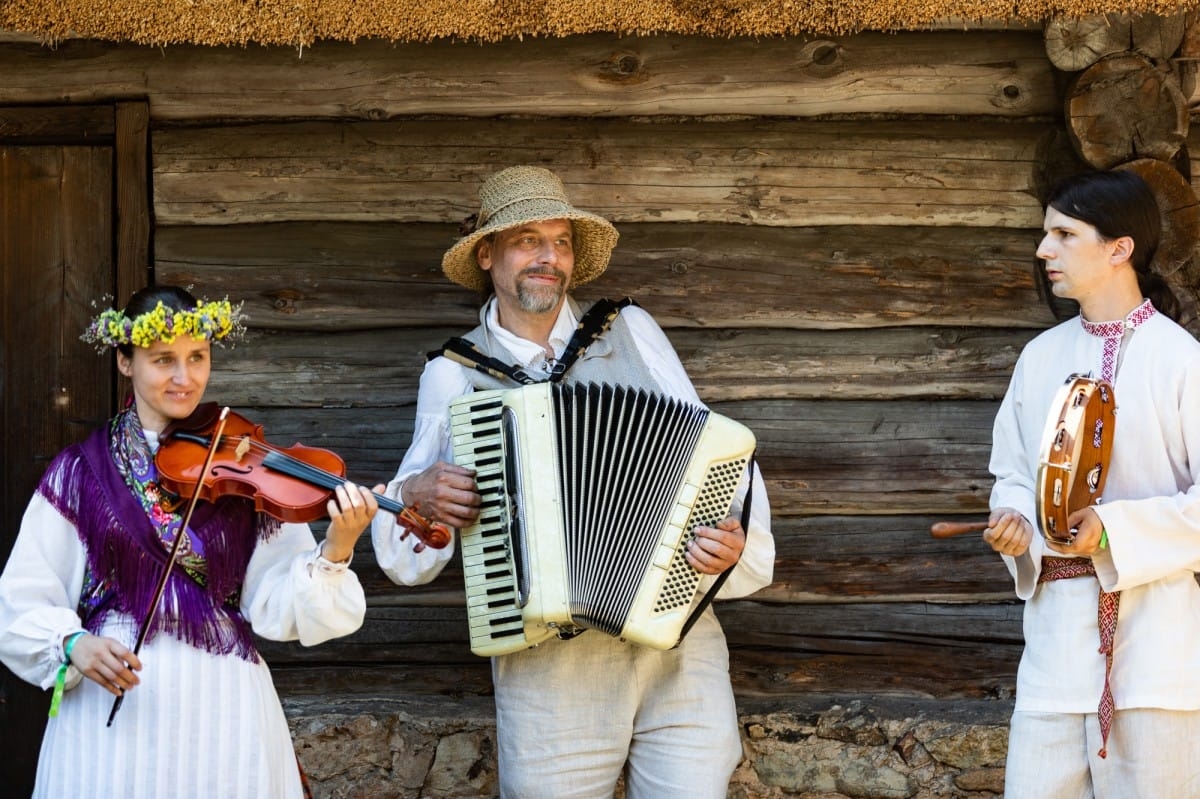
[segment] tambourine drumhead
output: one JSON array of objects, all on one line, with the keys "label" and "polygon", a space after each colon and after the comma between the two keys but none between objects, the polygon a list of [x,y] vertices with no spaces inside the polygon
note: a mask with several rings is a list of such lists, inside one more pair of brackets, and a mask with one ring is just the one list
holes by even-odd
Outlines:
[{"label": "tambourine drumhead", "polygon": [[1058,392],[1047,421],[1038,473],[1036,494],[1038,519],[1043,537],[1058,543],[1067,543],[1074,537],[1067,520],[1072,512],[1100,502],[1111,454],[1112,440],[1115,429],[1115,400],[1111,383],[1075,374],[1070,376]]}]

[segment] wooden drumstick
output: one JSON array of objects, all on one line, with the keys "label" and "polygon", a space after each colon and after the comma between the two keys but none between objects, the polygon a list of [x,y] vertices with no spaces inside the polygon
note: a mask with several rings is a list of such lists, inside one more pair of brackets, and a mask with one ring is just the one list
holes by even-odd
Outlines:
[{"label": "wooden drumstick", "polygon": [[931,537],[940,539],[952,537],[968,533],[983,531],[989,526],[987,521],[981,522],[937,522],[931,526]]}]

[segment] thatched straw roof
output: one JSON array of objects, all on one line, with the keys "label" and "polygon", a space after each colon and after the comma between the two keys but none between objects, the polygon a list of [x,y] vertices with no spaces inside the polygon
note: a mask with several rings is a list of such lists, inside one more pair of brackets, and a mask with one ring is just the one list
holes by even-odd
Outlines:
[{"label": "thatched straw roof", "polygon": [[444,38],[492,42],[508,38],[605,32],[625,34],[679,33],[725,37],[811,34],[834,35],[870,30],[891,31],[945,26],[945,20],[1039,23],[1056,15],[1083,16],[1116,12],[1172,14],[1197,6],[1198,0],[810,0],[253,0],[0,0],[0,29],[53,42],[74,37],[159,45],[177,43],[216,45],[279,44],[305,46],[320,40],[356,41],[367,37],[414,43]]}]

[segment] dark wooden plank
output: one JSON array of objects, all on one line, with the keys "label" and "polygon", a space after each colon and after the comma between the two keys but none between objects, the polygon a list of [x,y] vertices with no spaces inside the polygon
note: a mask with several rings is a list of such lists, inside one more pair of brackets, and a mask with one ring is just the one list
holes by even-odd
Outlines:
[{"label": "dark wooden plank", "polygon": [[149,110],[147,102],[120,102],[115,107],[115,173],[117,278],[116,283],[118,302],[122,303],[137,290],[151,283],[152,267],[150,252],[151,237],[149,155]]},{"label": "dark wooden plank", "polygon": [[[39,143],[102,145],[113,143],[115,130],[114,110],[112,105],[48,106],[10,106],[0,106],[0,143],[8,144]],[[0,102],[4,102],[4,90],[0,88]],[[61,97],[55,97],[54,101],[61,101]],[[5,47],[0,47],[0,54],[4,51]]]},{"label": "dark wooden plank", "polygon": [[1012,699],[1015,693],[1015,678],[1022,647],[1020,602],[999,604],[788,606],[748,607],[717,607],[729,642],[731,679],[739,697],[764,697],[813,693],[852,696],[922,697],[944,699]]},{"label": "dark wooden plank", "polygon": [[218,224],[318,220],[453,223],[476,211],[480,178],[514,162],[545,164],[559,171],[575,203],[615,221],[714,222],[792,227],[855,224],[1037,228],[1043,219],[1034,181],[1041,159],[1039,145],[1055,131],[1042,122],[976,126],[955,121],[783,121],[770,119],[721,121],[541,120],[534,127],[519,118],[489,121],[487,137],[481,137],[476,126],[459,121],[414,119],[402,122],[307,122],[160,130],[154,137],[154,211],[159,224]]},{"label": "dark wooden plank", "polygon": [[[785,228],[723,224],[621,224],[621,238],[605,277],[577,291],[580,298],[633,295],[666,327],[764,327],[831,328],[934,324],[947,326],[1044,328],[1054,318],[1037,294],[1033,267],[1038,231],[982,228],[965,235],[956,228],[851,226]],[[397,326],[473,326],[477,319],[477,296],[447,281],[440,269],[442,254],[457,235],[453,224],[320,223],[163,227],[156,231],[155,270],[160,281],[201,287],[207,292],[243,300],[252,326],[282,329],[369,329]]]},{"label": "dark wooden plank", "polygon": [[[100,357],[78,337],[95,311],[89,304],[111,288],[112,154],[107,146],[0,146],[0,414],[0,475],[0,569],[4,566],[18,531],[20,519],[49,460],[64,447],[82,439],[108,415],[111,400],[110,357]],[[30,794],[50,695],[0,667],[0,781],[4,793]],[[94,121],[86,110],[75,119],[84,129]],[[56,120],[64,124],[71,115],[64,114]]]},{"label": "dark wooden plank", "polygon": [[[719,603],[717,609],[731,649],[731,671],[738,694],[749,695],[844,692],[939,697],[1011,697],[1021,646],[1021,603],[1015,602],[979,604],[911,602],[816,605],[779,605],[748,601]],[[467,644],[465,611],[418,608],[372,608],[363,629],[334,643],[307,649],[296,644],[260,643],[279,681],[297,692],[312,692],[319,682],[329,692],[379,691],[377,678],[402,680],[413,693],[485,692],[486,660],[472,655]]]},{"label": "dark wooden plank", "polygon": [[[996,399],[1002,397],[1017,357],[1032,332],[915,328],[845,331],[748,330],[723,332],[673,329],[667,332],[702,399],[709,403],[739,400],[785,399],[812,400],[931,398]],[[244,407],[350,407],[377,409],[413,405],[427,353],[464,329],[434,328],[419,330],[406,328],[390,331],[358,331],[346,333],[253,333],[234,349],[217,352],[209,393],[226,404]]]},{"label": "dark wooden plank", "polygon": [[402,44],[388,41],[318,42],[300,52],[294,47],[215,48],[174,45],[164,49],[69,40],[52,47],[8,42],[0,49],[1,99],[14,102],[104,99],[116,96],[149,96],[158,121],[266,117],[331,117],[376,119],[415,114],[490,116],[498,113],[582,116],[751,114],[782,117],[858,113],[956,114],[1010,117],[1059,113],[1053,74],[1037,30],[872,33],[800,42],[786,37],[725,39],[674,35],[642,36],[593,35],[515,40],[484,45],[447,41]]},{"label": "dark wooden plank", "polygon": [[757,456],[770,493],[774,515],[937,514],[978,512],[986,508],[992,480],[987,471],[993,421],[998,402],[908,401],[876,402],[773,401],[718,403],[713,408],[746,424],[755,432],[759,443]]},{"label": "dark wooden plank", "polygon": [[[905,600],[990,601],[1010,599],[1014,596],[1013,582],[1001,559],[975,535],[949,539],[934,539],[928,534],[931,523],[951,517],[862,515],[854,516],[776,517],[772,524],[776,547],[774,583],[753,596],[758,601],[787,604],[871,600],[901,601]],[[982,508],[971,520],[986,519],[986,508]]]},{"label": "dark wooden plank", "polygon": [[[951,517],[861,515],[796,517],[776,516],[771,524],[776,550],[774,583],[752,595],[755,601],[792,604],[817,604],[842,601],[995,601],[1013,598],[1013,583],[1002,561],[976,535],[938,540],[928,535],[931,524]],[[413,587],[394,585],[378,567],[370,543],[363,540],[355,556],[354,568],[373,606],[455,607],[465,603],[460,559],[456,556],[433,582]],[[985,510],[967,519],[986,518]]]},{"label": "dark wooden plank", "polygon": [[[758,438],[757,457],[768,488],[774,516],[956,514],[985,512],[992,479],[987,470],[996,401],[882,401],[760,400],[712,403],[713,410],[745,423]],[[356,409],[334,416],[330,409],[314,410],[308,422],[326,427],[340,426],[337,439],[298,435],[300,442],[334,449],[353,467],[352,476],[363,482],[389,478],[399,464],[409,434],[401,424],[411,424],[412,410],[379,409],[367,414]],[[294,443],[281,426],[267,435],[281,444]],[[209,392],[226,403],[231,393],[217,388]],[[271,393],[269,375],[262,384],[264,394]]]}]

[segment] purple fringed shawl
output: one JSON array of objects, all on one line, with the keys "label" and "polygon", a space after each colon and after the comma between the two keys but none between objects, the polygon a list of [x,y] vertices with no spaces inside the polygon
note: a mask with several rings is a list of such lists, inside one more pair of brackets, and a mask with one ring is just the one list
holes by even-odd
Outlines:
[{"label": "purple fringed shawl", "polygon": [[[85,548],[90,571],[106,584],[103,599],[83,624],[90,632],[97,633],[109,612],[124,612],[141,624],[169,556],[154,525],[114,465],[109,447],[109,425],[94,432],[85,442],[66,448],[50,465],[37,489],[76,529]],[[248,500],[233,497],[198,503],[189,526],[189,534],[202,544],[207,564],[205,586],[175,567],[147,633],[147,641],[163,630],[191,645],[215,654],[233,654],[252,662],[259,662],[250,627],[236,604],[257,539],[278,529],[278,524],[259,515]]]}]

